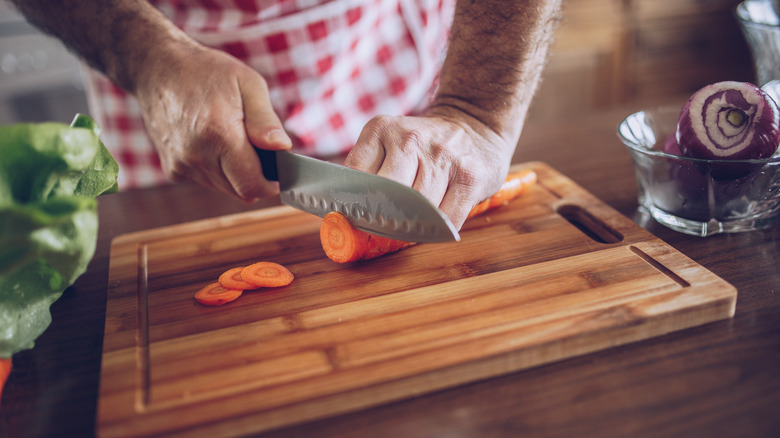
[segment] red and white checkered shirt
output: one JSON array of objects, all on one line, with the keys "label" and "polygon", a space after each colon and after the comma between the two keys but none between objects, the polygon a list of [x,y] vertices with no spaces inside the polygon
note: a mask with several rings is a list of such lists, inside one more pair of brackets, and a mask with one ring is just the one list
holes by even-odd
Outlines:
[{"label": "red and white checkered shirt", "polygon": [[[344,152],[353,146],[365,123],[376,114],[410,114],[423,108],[432,95],[445,52],[455,0],[152,0],[153,4],[178,26],[202,44],[222,50],[245,62],[260,73],[267,81],[273,106],[294,141],[297,152],[310,155],[325,156]],[[137,102],[97,72],[90,71],[88,77],[90,111],[103,128],[102,139],[120,164],[119,188],[131,188],[155,185],[166,181],[157,156],[146,134]]]}]

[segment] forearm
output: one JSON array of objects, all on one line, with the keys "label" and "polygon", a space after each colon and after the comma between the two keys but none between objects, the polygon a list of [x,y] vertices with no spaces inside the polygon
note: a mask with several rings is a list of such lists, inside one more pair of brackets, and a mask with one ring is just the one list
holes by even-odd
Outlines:
[{"label": "forearm", "polygon": [[513,148],[519,138],[529,105],[536,90],[552,39],[552,35],[560,18],[561,0],[459,0],[455,12],[449,49],[441,74],[440,86],[431,111],[458,111],[469,115],[499,135]]},{"label": "forearm", "polygon": [[132,92],[135,87],[137,76],[150,62],[155,62],[154,53],[158,53],[170,44],[195,44],[181,30],[177,28],[156,9],[144,0],[79,0],[73,1],[51,0],[11,0],[31,23],[64,42],[67,46],[93,67],[104,73],[121,87]]}]

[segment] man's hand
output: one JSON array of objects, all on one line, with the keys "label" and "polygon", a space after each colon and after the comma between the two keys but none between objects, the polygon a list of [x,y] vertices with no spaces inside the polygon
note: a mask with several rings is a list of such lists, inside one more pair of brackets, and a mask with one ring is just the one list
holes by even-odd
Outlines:
[{"label": "man's hand", "polygon": [[160,157],[163,169],[172,181],[191,180],[236,196],[246,202],[273,194],[277,191],[276,184],[263,180],[259,160],[253,147],[274,150],[290,149],[291,143],[271,105],[265,80],[256,72],[241,62],[224,53],[192,44],[174,43],[155,54],[155,60],[146,64],[148,68],[137,75],[134,92],[140,104],[147,131]]},{"label": "man's hand", "polygon": [[349,166],[384,176],[415,188],[446,213],[455,226],[460,228],[472,207],[497,191],[506,176],[532,98],[538,83],[555,26],[559,18],[560,0],[531,0],[520,2],[509,2],[498,0],[458,0],[446,59],[442,68],[440,85],[432,105],[422,117],[377,117],[367,124],[345,163]]},{"label": "man's hand", "polygon": [[497,191],[506,175],[514,146],[474,119],[450,109],[440,108],[419,117],[399,117],[377,116],[367,124],[345,162],[347,166],[383,176],[414,188],[442,210],[457,228],[461,227],[470,209],[479,202],[487,198]]},{"label": "man's hand", "polygon": [[289,149],[291,144],[270,104],[266,82],[258,73],[229,55],[200,45],[178,28],[146,0],[115,0],[109,1],[77,0],[66,2],[55,0],[12,0],[31,22],[47,32],[59,38],[97,70],[103,72],[117,84],[134,95],[140,103],[146,128],[158,153],[167,176],[174,180],[189,179],[234,195],[246,201],[276,193],[276,186],[264,180],[253,146],[269,150]]}]

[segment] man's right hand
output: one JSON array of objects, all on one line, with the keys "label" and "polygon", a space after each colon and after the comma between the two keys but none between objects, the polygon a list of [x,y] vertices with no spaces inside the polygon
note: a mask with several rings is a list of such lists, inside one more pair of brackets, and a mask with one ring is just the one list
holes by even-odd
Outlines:
[{"label": "man's right hand", "polygon": [[191,180],[233,195],[247,202],[278,192],[276,185],[263,179],[259,160],[253,148],[276,150],[290,149],[291,143],[271,105],[266,82],[258,73],[230,55],[192,43],[177,41],[155,50],[146,57],[144,70],[136,70],[134,93],[140,104],[147,131],[160,157],[164,172],[173,181]]},{"label": "man's right hand", "polygon": [[271,106],[266,82],[258,73],[229,55],[200,45],[176,26],[146,0],[116,0],[109,2],[80,1],[68,2],[49,0],[11,0],[30,22],[62,40],[92,66],[105,74],[115,83],[135,96],[140,104],[147,131],[160,157],[165,173],[173,180],[192,180],[236,196],[246,201],[274,194],[277,190],[276,185],[264,180],[253,147],[274,150],[291,148],[291,142]]}]

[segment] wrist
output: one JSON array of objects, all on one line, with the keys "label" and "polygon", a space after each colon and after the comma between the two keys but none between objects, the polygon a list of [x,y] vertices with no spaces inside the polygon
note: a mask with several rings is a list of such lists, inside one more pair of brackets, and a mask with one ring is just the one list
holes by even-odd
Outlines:
[{"label": "wrist", "polygon": [[[496,154],[511,157],[518,142],[523,121],[515,121],[513,117],[509,117],[505,114],[499,114],[495,111],[489,111],[461,96],[450,94],[438,93],[433,102],[426,112],[427,115],[444,118],[460,126],[465,130],[474,133],[483,138],[490,144],[496,147]],[[516,113],[517,108],[513,108],[512,114]]]},{"label": "wrist", "polygon": [[116,8],[111,29],[111,35],[104,49],[102,64],[104,73],[122,88],[133,94],[137,93],[140,88],[154,80],[154,77],[164,73],[179,53],[184,51],[191,52],[201,46],[178,28],[159,11],[145,1]]}]

